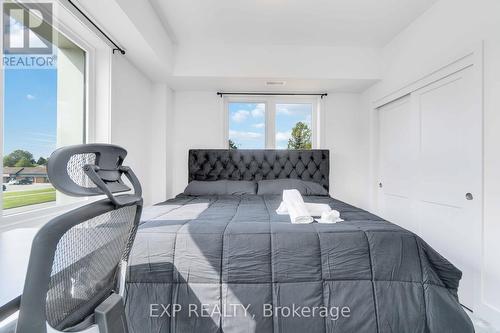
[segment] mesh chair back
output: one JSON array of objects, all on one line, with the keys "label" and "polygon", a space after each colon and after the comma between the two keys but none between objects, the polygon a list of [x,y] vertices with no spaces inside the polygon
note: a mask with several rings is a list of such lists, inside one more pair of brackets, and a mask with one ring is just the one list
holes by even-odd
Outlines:
[{"label": "mesh chair back", "polygon": [[[123,194],[116,197],[107,189],[96,183],[88,176],[91,172],[82,170],[98,160],[96,156],[107,158],[105,145],[99,145],[100,153],[93,156],[88,151],[88,145],[83,145],[80,151],[77,146],[70,147],[72,154],[69,154],[63,169],[68,171],[64,176],[49,175],[56,188],[65,187],[66,193],[71,192],[75,185],[85,188],[98,189],[104,193],[108,192],[112,196],[76,209],[55,218],[41,228],[33,242],[28,271],[22,298],[17,333],[46,332],[47,323],[52,327],[61,331],[75,326],[93,314],[96,307],[118,288],[118,277],[121,263],[127,260],[136,232],[142,210],[142,198],[136,193],[140,191],[140,185],[133,183],[135,194]],[[114,169],[105,169],[110,172],[125,173],[129,179],[136,179],[131,170],[121,166],[122,158]],[[60,166],[50,168],[50,164],[62,160],[51,156],[48,170],[61,170]],[[116,146],[110,146],[110,152],[117,152]],[[67,187],[67,179],[72,179],[72,184]],[[114,181],[120,184],[124,184],[120,179]]]},{"label": "mesh chair back", "polygon": [[59,241],[56,248],[46,300],[46,313],[47,321],[52,327],[59,328],[75,324],[89,311],[85,309],[93,309],[116,288],[116,279],[117,265],[121,260],[128,241],[128,235],[130,234],[137,208],[136,206],[129,206],[108,212],[86,221],[68,230]]}]

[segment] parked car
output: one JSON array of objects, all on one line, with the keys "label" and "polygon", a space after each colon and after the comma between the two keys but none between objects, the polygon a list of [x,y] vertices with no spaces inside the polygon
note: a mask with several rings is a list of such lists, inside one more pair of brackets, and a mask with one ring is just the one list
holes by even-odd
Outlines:
[{"label": "parked car", "polygon": [[18,185],[31,185],[33,182],[34,181],[28,178],[23,178],[25,179],[21,179],[18,181]]},{"label": "parked car", "polygon": [[28,178],[24,178],[22,179],[14,179],[9,181],[8,184],[11,185],[31,185],[33,182],[33,180]]}]

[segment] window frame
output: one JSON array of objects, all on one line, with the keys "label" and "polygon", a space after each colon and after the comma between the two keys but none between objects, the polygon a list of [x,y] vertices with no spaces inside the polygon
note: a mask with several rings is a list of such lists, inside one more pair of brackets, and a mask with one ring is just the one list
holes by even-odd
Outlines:
[{"label": "window frame", "polygon": [[[108,45],[99,37],[73,12],[68,8],[60,3],[54,2],[52,22],[53,27],[85,52],[85,56],[84,111],[84,143],[97,142],[109,142],[110,123],[109,119],[110,115],[111,77],[111,51]],[[41,225],[57,215],[99,199],[101,197],[85,197],[73,202],[35,209],[31,209],[21,212],[4,215],[3,206],[3,195],[0,195],[0,231],[20,227],[24,225]],[[3,64],[0,64],[0,156],[3,160],[4,111],[3,107],[4,93],[4,73]],[[108,69],[103,72],[103,77],[97,78],[96,73],[98,69]],[[0,34],[0,44],[3,43],[3,34]],[[97,117],[101,122],[106,124],[97,124]],[[3,15],[1,15],[0,24],[3,24]],[[3,175],[3,163],[0,169]]]},{"label": "window frame", "polygon": [[223,138],[224,146],[228,148],[229,132],[229,103],[261,103],[265,104],[265,149],[278,149],[276,146],[276,104],[312,104],[312,110],[311,120],[312,128],[312,149],[319,149],[321,146],[321,123],[322,125],[320,107],[321,103],[319,97],[304,96],[264,95],[249,96],[245,95],[233,95],[229,96],[224,96],[224,125]]}]

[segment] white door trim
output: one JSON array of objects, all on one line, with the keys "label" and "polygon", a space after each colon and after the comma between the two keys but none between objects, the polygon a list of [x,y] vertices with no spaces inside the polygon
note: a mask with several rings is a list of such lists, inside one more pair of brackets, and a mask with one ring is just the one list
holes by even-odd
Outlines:
[{"label": "white door trim", "polygon": [[[465,53],[444,65],[426,74],[415,80],[401,86],[388,93],[382,94],[372,99],[370,111],[371,152],[370,159],[370,183],[371,207],[373,211],[377,212],[379,169],[379,132],[378,128],[379,124],[378,108],[452,75],[472,66],[473,76],[473,80],[474,94],[477,106],[481,110],[482,126],[482,132],[484,133],[483,76],[484,60],[483,61],[484,47],[482,41],[471,50]],[[486,271],[483,253],[484,225],[483,217],[484,215],[484,134],[481,136],[481,179],[479,200],[481,208],[480,225],[481,223],[480,239],[481,249],[480,268],[481,272],[478,278],[477,289],[474,301],[475,311],[481,316],[487,320],[493,318],[499,314],[498,310],[485,301],[483,286],[484,275]]]},{"label": "white door trim", "polygon": [[387,93],[380,96],[375,97],[372,102],[373,109],[376,109],[401,97],[435,82],[464,69],[470,66],[474,66],[476,70],[481,72],[481,78],[482,76],[484,43],[481,41],[470,51],[457,57],[457,58],[430,72]]}]

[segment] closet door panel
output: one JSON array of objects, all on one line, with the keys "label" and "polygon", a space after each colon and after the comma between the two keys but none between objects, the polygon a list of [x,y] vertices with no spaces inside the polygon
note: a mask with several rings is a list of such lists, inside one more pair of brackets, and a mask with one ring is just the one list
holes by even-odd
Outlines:
[{"label": "closet door panel", "polygon": [[378,206],[379,214],[388,220],[398,224],[408,229],[415,231],[416,226],[414,225],[411,213],[412,207],[412,195],[414,183],[414,168],[416,148],[414,134],[414,121],[412,111],[410,96],[406,96],[396,101],[390,103],[378,109],[379,113],[379,187]]},{"label": "closet door panel", "polygon": [[482,216],[482,111],[477,86],[481,86],[474,76],[476,72],[469,67],[415,91],[403,98],[387,104],[378,109],[379,124],[378,165],[380,187],[378,191],[378,204],[379,214],[389,220],[417,233],[434,248],[463,272],[459,293],[461,303],[474,310],[475,298],[477,294],[481,259],[480,245]]},{"label": "closet door panel", "polygon": [[418,181],[415,187],[415,216],[418,221],[422,237],[433,247],[462,271],[463,275],[459,292],[461,303],[473,309],[474,281],[479,271],[480,253],[479,240],[481,229],[481,174],[482,144],[481,139],[482,113],[476,102],[472,67],[416,91],[412,94],[419,116],[420,139],[418,165]]}]

